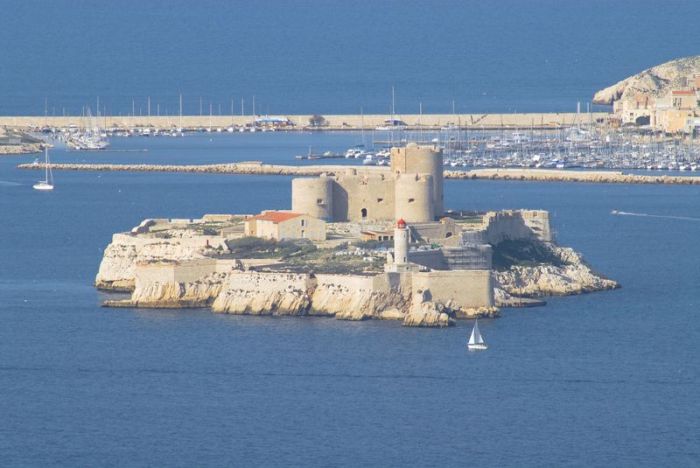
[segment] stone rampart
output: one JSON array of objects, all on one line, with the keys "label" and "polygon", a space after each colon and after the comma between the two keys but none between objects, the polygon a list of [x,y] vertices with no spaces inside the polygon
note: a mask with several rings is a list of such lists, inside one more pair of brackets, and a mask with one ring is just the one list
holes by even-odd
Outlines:
[{"label": "stone rampart", "polygon": [[455,271],[442,271],[416,272],[412,274],[412,288],[414,292],[421,291],[429,291],[430,295],[429,300],[435,303],[443,304],[465,316],[471,315],[478,311],[490,311],[494,310],[493,287],[490,270],[457,270]]}]

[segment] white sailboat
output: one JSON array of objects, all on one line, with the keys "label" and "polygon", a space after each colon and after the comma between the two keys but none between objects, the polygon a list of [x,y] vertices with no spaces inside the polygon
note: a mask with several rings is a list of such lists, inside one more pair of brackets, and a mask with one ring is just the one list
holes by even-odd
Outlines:
[{"label": "white sailboat", "polygon": [[468,342],[468,350],[485,350],[489,348],[484,341],[480,333],[478,326],[478,318],[474,324],[470,338]]},{"label": "white sailboat", "polygon": [[45,146],[45,179],[34,184],[33,187],[35,190],[46,191],[52,190],[54,189],[52,172],[50,166],[49,161],[48,150]]}]

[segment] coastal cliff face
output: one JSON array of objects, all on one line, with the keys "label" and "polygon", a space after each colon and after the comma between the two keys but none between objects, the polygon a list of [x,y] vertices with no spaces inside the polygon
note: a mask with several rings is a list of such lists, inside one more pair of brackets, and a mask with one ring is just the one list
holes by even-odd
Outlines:
[{"label": "coastal cliff face", "polygon": [[123,234],[115,234],[112,241],[105,250],[95,281],[95,285],[98,289],[111,291],[130,292],[135,289],[135,264],[140,263],[151,263],[165,260],[170,261],[177,261],[203,258],[204,249],[194,246],[184,244],[178,240],[158,239],[144,239]]},{"label": "coastal cliff face", "polygon": [[[537,297],[571,295],[618,288],[619,284],[612,280],[604,278],[594,273],[579,254],[572,249],[550,245],[548,247],[553,255],[559,260],[558,264],[544,264],[529,266],[515,265],[504,271],[495,271],[494,276],[497,290],[496,299],[502,304],[507,304],[513,300],[512,296],[528,298]],[[520,306],[526,306],[532,304],[525,300]]]},{"label": "coastal cliff face", "polygon": [[311,304],[311,299],[309,294],[310,282],[309,275],[288,273],[268,274],[253,272],[232,272],[227,277],[221,291],[212,304],[212,310],[216,312],[243,315],[305,315]]},{"label": "coastal cliff face", "polygon": [[145,283],[137,282],[129,302],[129,306],[140,307],[163,308],[192,308],[209,307],[212,303],[221,293],[226,274],[215,273],[197,281],[191,282],[151,282]]},{"label": "coastal cliff face", "polygon": [[[278,269],[285,264],[267,259],[232,258],[232,250],[213,236],[206,237],[189,228],[148,234],[131,233],[115,234],[106,250],[95,281],[98,288],[132,292],[129,300],[105,301],[106,306],[121,307],[176,308],[207,307],[218,313],[245,315],[327,316],[342,320],[384,319],[402,321],[404,326],[427,327],[444,327],[453,325],[458,318],[492,317],[498,315],[497,307],[520,307],[544,304],[536,297],[575,294],[616,288],[618,283],[595,274],[578,253],[569,248],[559,247],[550,241],[549,231],[540,229],[537,235],[523,237],[491,232],[494,271],[453,270],[452,275],[441,275],[441,271],[336,274],[332,273],[314,274],[307,270]],[[469,302],[452,290],[462,292],[475,287]],[[479,285],[495,292],[489,301],[484,298]]]},{"label": "coastal cliff face", "polygon": [[373,277],[343,277],[339,275],[319,275],[312,297],[312,313],[316,315],[331,315],[342,320],[361,320],[373,318],[403,318],[410,301],[406,294],[399,291],[374,291],[373,286]]},{"label": "coastal cliff face", "polygon": [[595,93],[593,100],[594,104],[602,104],[611,105],[614,101],[625,100],[632,100],[637,94],[647,94],[651,96],[658,97],[665,95],[670,89],[684,86],[683,79],[694,74],[700,73],[700,56],[691,56],[670,61],[650,68]]}]

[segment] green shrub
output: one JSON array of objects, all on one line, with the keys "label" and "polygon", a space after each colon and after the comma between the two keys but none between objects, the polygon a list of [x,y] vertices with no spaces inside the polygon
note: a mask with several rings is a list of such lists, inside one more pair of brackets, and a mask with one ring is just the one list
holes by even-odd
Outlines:
[{"label": "green shrub", "polygon": [[557,266],[562,266],[563,262],[544,243],[534,240],[505,240],[494,246],[493,247],[493,267],[498,270],[504,270],[508,269],[512,266],[534,266],[542,264],[551,264]]}]

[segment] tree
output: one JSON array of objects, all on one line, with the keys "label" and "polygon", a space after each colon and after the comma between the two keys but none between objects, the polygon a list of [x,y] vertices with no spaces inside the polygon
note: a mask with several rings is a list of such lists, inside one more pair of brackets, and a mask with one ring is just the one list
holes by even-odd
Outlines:
[{"label": "tree", "polygon": [[313,127],[319,127],[324,126],[327,124],[326,119],[322,116],[317,114],[313,114],[309,119],[309,124]]}]

